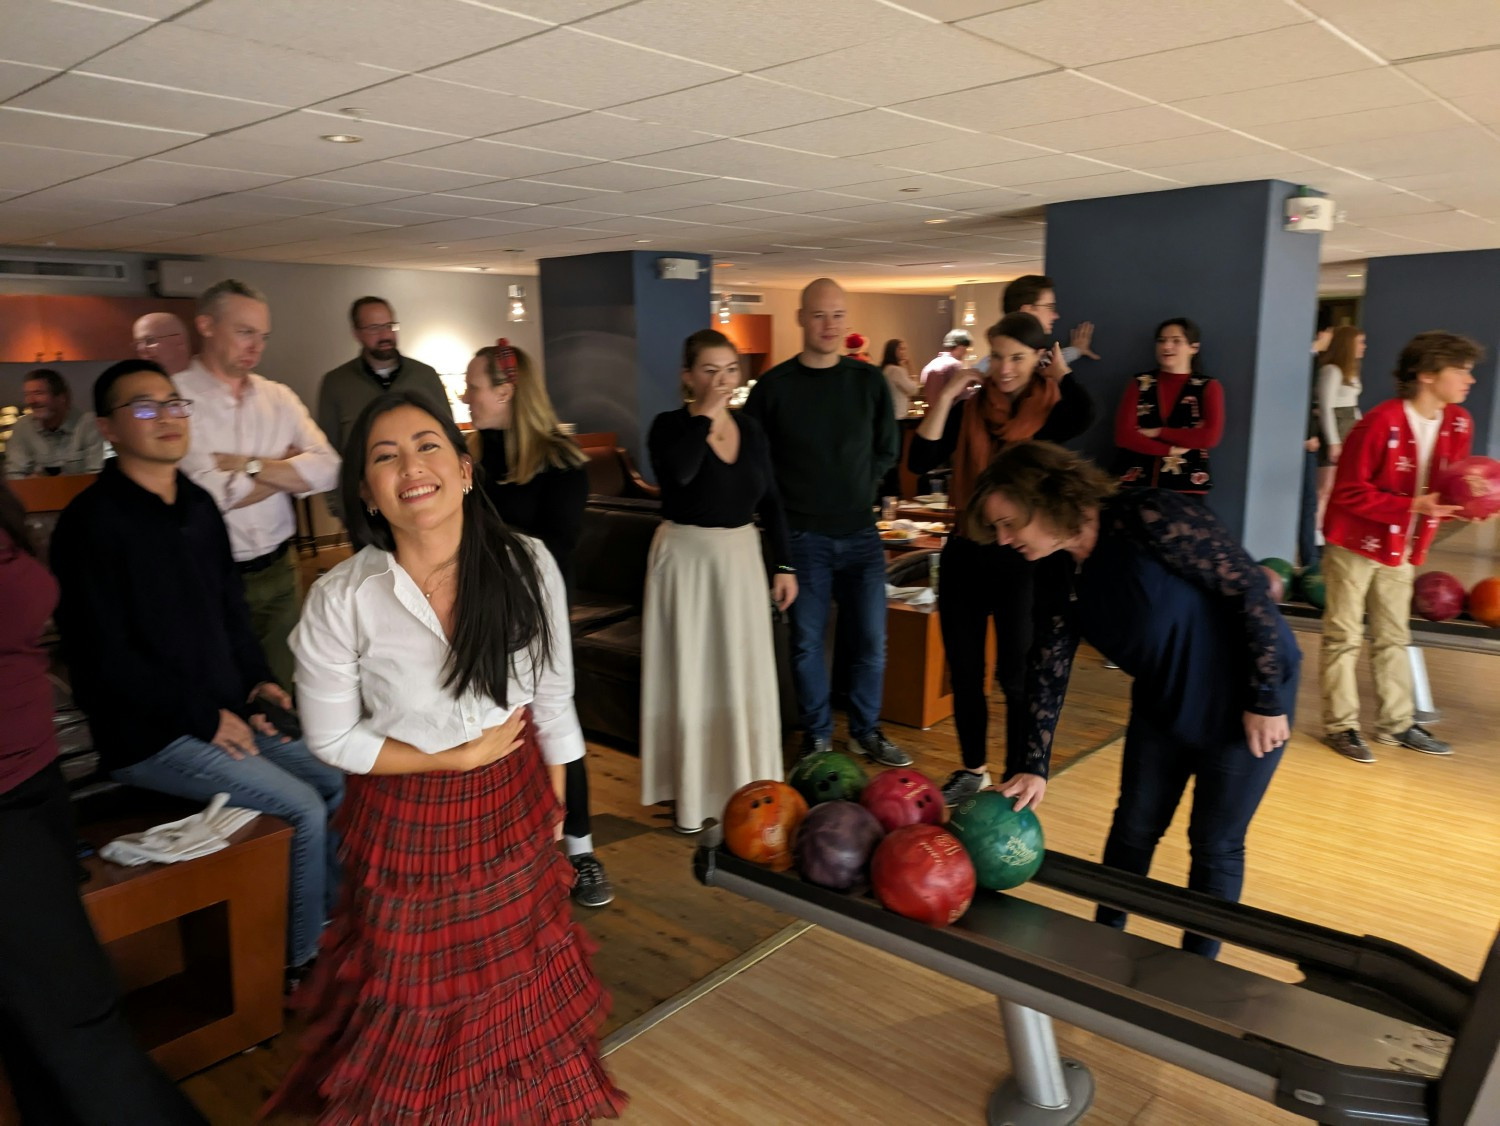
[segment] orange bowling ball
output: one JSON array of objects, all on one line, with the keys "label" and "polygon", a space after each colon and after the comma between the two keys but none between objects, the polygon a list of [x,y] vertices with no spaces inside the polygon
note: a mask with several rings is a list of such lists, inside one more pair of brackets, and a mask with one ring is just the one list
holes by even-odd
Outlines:
[{"label": "orange bowling ball", "polygon": [[797,791],[787,784],[771,780],[759,780],[747,784],[733,794],[726,805],[723,819],[725,843],[731,853],[742,859],[764,865],[776,871],[786,871],[792,866],[792,844],[795,833],[808,812],[807,803]]},{"label": "orange bowling ball", "polygon": [[1475,584],[1470,593],[1468,603],[1468,609],[1470,616],[1483,625],[1493,628],[1500,628],[1500,578],[1492,577]]}]

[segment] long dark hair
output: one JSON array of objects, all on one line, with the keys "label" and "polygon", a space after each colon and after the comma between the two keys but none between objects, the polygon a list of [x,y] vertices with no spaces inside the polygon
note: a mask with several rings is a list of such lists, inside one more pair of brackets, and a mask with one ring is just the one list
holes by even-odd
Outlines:
[{"label": "long dark hair", "polygon": [[892,338],[885,343],[881,364],[882,368],[889,366],[899,366],[899,350],[903,340],[899,338]]},{"label": "long dark hair", "polygon": [[1048,337],[1039,320],[1031,314],[1022,312],[1008,313],[986,331],[987,342],[1003,336],[1013,339],[1027,348],[1040,351],[1048,346]]},{"label": "long dark hair", "polygon": [[[507,707],[508,680],[518,653],[529,650],[536,670],[551,661],[554,643],[537,561],[522,539],[502,521],[483,486],[481,465],[474,464],[474,488],[462,499],[463,525],[457,560],[457,590],[453,615],[455,626],[443,685],[457,698],[472,688]],[[461,460],[469,457],[462,433],[450,418],[437,412],[425,397],[415,392],[386,392],[362,410],[345,444],[339,491],[353,542],[373,545],[391,553],[396,548],[392,530],[382,513],[369,513],[362,493],[370,434],[377,419],[396,409],[411,405],[433,418]]]},{"label": "long dark hair", "polygon": [[4,480],[0,480],[0,532],[7,536],[16,548],[29,554],[35,556],[35,549],[26,526],[26,514],[23,504]]},{"label": "long dark hair", "polygon": [[[1201,344],[1201,330],[1195,322],[1186,317],[1173,317],[1162,322],[1157,327],[1153,335],[1153,342],[1160,337],[1162,331],[1168,327],[1176,326],[1181,328],[1184,336],[1190,344]],[[1192,354],[1190,370],[1194,374],[1202,374],[1201,350]]]}]

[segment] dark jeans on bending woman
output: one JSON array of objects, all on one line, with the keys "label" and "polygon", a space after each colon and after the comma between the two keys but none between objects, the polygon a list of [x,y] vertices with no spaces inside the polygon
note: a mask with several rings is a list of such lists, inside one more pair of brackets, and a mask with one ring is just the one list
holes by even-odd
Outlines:
[{"label": "dark jeans on bending woman", "polygon": [[1018,759],[1023,755],[1027,729],[1026,666],[1034,629],[1033,612],[1034,566],[1015,550],[995,544],[981,544],[954,534],[941,553],[938,604],[942,637],[953,689],[955,720],[964,767],[976,769],[988,761],[988,702],[985,692],[985,646],[987,622],[994,621],[996,642],[996,677],[1006,700],[1006,755],[995,756],[1003,762],[1010,755]]}]

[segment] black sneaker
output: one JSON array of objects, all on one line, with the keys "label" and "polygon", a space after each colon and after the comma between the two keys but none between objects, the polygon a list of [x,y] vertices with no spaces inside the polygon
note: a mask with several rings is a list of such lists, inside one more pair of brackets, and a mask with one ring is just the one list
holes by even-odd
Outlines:
[{"label": "black sneaker", "polygon": [[1368,745],[1357,730],[1345,730],[1326,735],[1323,741],[1334,750],[1353,761],[1363,763],[1372,763],[1377,760]]},{"label": "black sneaker", "polygon": [[885,737],[878,728],[862,736],[857,737],[854,741],[864,754],[877,764],[892,767],[910,766],[913,761],[911,757]]},{"label": "black sneaker", "polygon": [[595,853],[588,853],[569,858],[575,870],[575,883],[572,889],[572,898],[578,905],[593,908],[600,908],[611,903],[614,897],[613,887]]},{"label": "black sneaker", "polygon": [[1401,746],[1426,754],[1441,756],[1452,755],[1452,749],[1450,745],[1435,738],[1421,726],[1414,723],[1406,731],[1392,735],[1377,735],[1377,741],[1384,744]]},{"label": "black sneaker", "polygon": [[989,786],[988,772],[976,773],[963,768],[952,773],[940,788],[945,805],[952,807],[960,804],[970,796]]},{"label": "black sneaker", "polygon": [[809,732],[804,732],[799,757],[805,757],[811,754],[830,751],[832,747],[831,739],[827,737],[818,737]]}]

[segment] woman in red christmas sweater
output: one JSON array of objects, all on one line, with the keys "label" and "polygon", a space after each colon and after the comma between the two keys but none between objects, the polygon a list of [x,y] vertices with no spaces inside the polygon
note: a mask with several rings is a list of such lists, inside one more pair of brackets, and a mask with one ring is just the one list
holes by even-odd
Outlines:
[{"label": "woman in red christmas sweater", "polygon": [[1440,522],[1458,512],[1427,490],[1432,475],[1470,453],[1473,419],[1461,404],[1474,383],[1473,366],[1483,355],[1480,346],[1468,338],[1444,332],[1427,332],[1414,337],[1403,350],[1395,373],[1398,397],[1374,406],[1350,432],[1344,444],[1324,520],[1326,547],[1322,562],[1326,585],[1321,672],[1325,743],[1356,763],[1376,761],[1360,733],[1356,666],[1368,616],[1371,639],[1371,666],[1377,700],[1376,741],[1429,754],[1448,755],[1452,749],[1414,722],[1413,691],[1406,649],[1410,642],[1410,608],[1415,565],[1422,563]]},{"label": "woman in red christmas sweater", "polygon": [[1200,370],[1201,333],[1197,325],[1186,317],[1175,317],[1160,324],[1155,334],[1158,371],[1134,376],[1121,400],[1116,417],[1116,442],[1122,451],[1120,480],[1123,485],[1155,487],[1190,494],[1204,495],[1213,487],[1208,453],[1223,437],[1224,413],[1222,384]]}]

